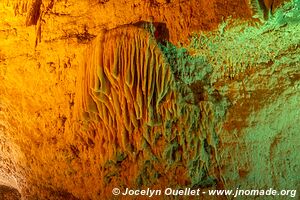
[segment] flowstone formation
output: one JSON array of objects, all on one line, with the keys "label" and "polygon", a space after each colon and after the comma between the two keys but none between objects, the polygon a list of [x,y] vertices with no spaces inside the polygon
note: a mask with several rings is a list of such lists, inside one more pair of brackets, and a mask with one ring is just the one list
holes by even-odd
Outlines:
[{"label": "flowstone formation", "polygon": [[[89,48],[85,55],[79,80],[76,105],[76,110],[79,114],[78,119],[84,119],[82,130],[78,135],[84,142],[86,150],[92,156],[93,162],[98,163],[97,167],[93,167],[92,176],[104,174],[103,184],[101,188],[112,188],[116,185],[124,185],[124,191],[127,186],[143,188],[150,184],[158,187],[169,186],[167,179],[173,178],[172,184],[176,183],[184,185],[203,187],[214,185],[219,180],[217,147],[219,142],[218,135],[218,121],[221,117],[214,110],[214,102],[218,104],[217,100],[208,99],[209,94],[205,90],[205,80],[200,80],[196,83],[186,84],[175,78],[167,59],[153,37],[146,30],[132,26],[127,26],[121,28],[110,30],[99,35]],[[198,63],[205,73],[202,78],[208,78],[209,65],[203,60]],[[194,67],[195,63],[187,62],[184,68]],[[111,173],[112,166],[118,171]],[[91,156],[86,160],[91,162]],[[179,170],[182,176],[178,177]],[[206,99],[200,97],[207,95]],[[124,178],[129,175],[131,179]],[[141,171],[136,169],[145,169]]]},{"label": "flowstone formation", "polygon": [[[299,180],[300,62],[299,58],[300,52],[300,1],[238,0],[145,1],[125,0],[69,0],[65,1],[47,0],[0,0],[0,49],[0,185],[0,198],[33,200],[42,199],[64,200],[93,199],[133,199],[132,196],[114,196],[111,191],[116,187],[123,192],[127,189],[180,189],[189,188],[207,191],[211,189],[262,189],[291,190],[289,195],[278,195],[273,199],[299,198]],[[202,195],[185,199],[225,199],[229,196],[200,194]],[[151,199],[182,199],[177,196],[156,196]],[[257,198],[253,196],[238,196],[239,199]],[[145,199],[143,195],[136,199]],[[257,196],[263,200],[266,196]]]}]

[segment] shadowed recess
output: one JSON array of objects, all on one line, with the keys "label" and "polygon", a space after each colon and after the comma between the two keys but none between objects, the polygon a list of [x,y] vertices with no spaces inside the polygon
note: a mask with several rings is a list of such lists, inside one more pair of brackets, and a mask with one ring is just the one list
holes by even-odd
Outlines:
[{"label": "shadowed recess", "polygon": [[3,200],[21,200],[21,194],[19,193],[17,189],[3,185],[0,185],[0,199]]}]

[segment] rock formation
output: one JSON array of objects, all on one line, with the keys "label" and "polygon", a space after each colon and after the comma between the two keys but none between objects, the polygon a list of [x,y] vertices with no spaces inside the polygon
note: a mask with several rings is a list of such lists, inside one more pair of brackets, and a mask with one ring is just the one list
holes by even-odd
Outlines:
[{"label": "rock formation", "polygon": [[[5,0],[0,2],[0,182],[0,199],[48,199],[133,199],[133,196],[114,196],[111,191],[117,187],[123,192],[126,188],[139,189],[189,188],[207,191],[211,189],[261,189],[294,190],[299,189],[299,168],[300,76],[299,44],[300,38],[300,0],[287,1],[221,0],[193,0],[189,1],[175,0],[64,0]],[[190,199],[226,199],[226,196],[210,196],[201,192],[200,197],[186,197]],[[174,196],[156,196],[152,199],[176,198]]]}]

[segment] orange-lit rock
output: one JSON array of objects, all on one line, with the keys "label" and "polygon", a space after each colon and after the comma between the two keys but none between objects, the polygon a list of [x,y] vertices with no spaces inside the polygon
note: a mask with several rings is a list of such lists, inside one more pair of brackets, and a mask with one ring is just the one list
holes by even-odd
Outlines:
[{"label": "orange-lit rock", "polygon": [[[0,179],[0,184],[15,188],[21,193],[24,199],[111,199],[111,190],[115,187],[143,187],[150,186],[154,189],[163,187],[190,186],[209,188],[224,188],[228,185],[233,186],[237,179],[227,181],[228,176],[236,173],[248,183],[247,175],[251,174],[252,160],[238,160],[238,155],[256,150],[251,146],[247,146],[239,137],[250,126],[247,120],[251,112],[257,112],[267,105],[266,99],[275,100],[294,83],[299,80],[298,71],[291,73],[291,78],[276,76],[275,84],[267,79],[255,77],[255,73],[272,74],[268,71],[249,69],[243,74],[239,74],[247,84],[236,78],[220,80],[213,85],[214,89],[228,86],[229,90],[225,97],[214,90],[213,100],[208,98],[202,82],[174,87],[176,76],[170,72],[170,64],[157,43],[170,40],[175,46],[179,43],[186,44],[193,32],[215,30],[222,21],[231,15],[235,19],[252,20],[252,16],[260,4],[264,2],[267,9],[280,6],[282,1],[257,1],[255,5],[251,0],[193,0],[189,1],[171,0],[84,0],[80,1],[70,0],[61,1],[49,0],[5,0],[0,2]],[[283,134],[275,137],[270,153],[272,157],[289,154],[280,150],[281,141],[288,141],[291,137]],[[232,103],[222,123],[214,109],[214,103],[226,100]],[[272,93],[259,90],[248,98],[247,88],[258,87],[263,82]],[[158,32],[152,33],[141,26],[153,23]],[[272,177],[278,186],[281,179]],[[285,170],[288,167],[276,158]],[[283,72],[286,68],[282,66],[278,71]],[[242,85],[245,89],[235,90]],[[226,170],[230,172],[223,176]],[[273,173],[278,172],[273,168]]]}]

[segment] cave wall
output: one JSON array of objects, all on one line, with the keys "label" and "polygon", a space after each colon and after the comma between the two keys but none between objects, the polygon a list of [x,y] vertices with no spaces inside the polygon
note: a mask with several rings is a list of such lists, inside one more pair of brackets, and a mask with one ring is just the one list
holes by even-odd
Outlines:
[{"label": "cave wall", "polygon": [[[299,59],[299,40],[294,31],[299,29],[297,14],[287,19],[281,18],[275,26],[263,26],[264,21],[268,21],[270,6],[261,7],[258,1],[195,1],[166,1],[84,0],[80,1],[68,0],[63,1],[47,0],[8,0],[0,2],[0,64],[0,140],[1,144],[0,183],[18,189],[25,199],[89,199],[110,198],[112,187],[164,187],[190,186],[206,188],[264,187],[291,188],[299,187],[297,155],[299,132]],[[124,64],[124,75],[137,72],[131,67],[142,66],[149,54],[157,65],[155,72],[146,77],[157,76],[158,81],[153,83],[162,99],[150,100],[131,100],[132,97],[142,98],[143,89],[134,91],[137,86],[119,90],[126,80],[120,83],[113,70],[103,71],[106,77],[100,85],[95,81],[101,70],[109,66],[113,67],[115,62],[142,62],[127,68]],[[133,41],[131,45],[143,44],[146,50],[140,51],[144,61],[121,57],[115,49],[119,48],[126,52],[126,40]],[[164,25],[165,29],[153,33],[142,25],[147,22]],[[116,99],[128,103],[127,112],[118,113],[112,110],[122,103],[108,103]],[[214,33],[205,40],[192,38],[198,32],[208,34],[215,29],[220,36],[215,38]],[[178,46],[163,48],[159,43],[166,39]],[[237,35],[247,29],[251,38],[241,34],[239,41]],[[274,1],[273,12],[284,1]],[[98,63],[102,54],[107,57],[102,64]],[[221,22],[232,15],[229,25]],[[149,113],[151,109],[155,111],[153,122]],[[107,89],[103,88],[103,82],[112,84]],[[206,55],[197,59],[188,55]],[[231,28],[236,35],[226,35]],[[164,77],[167,85],[159,86]],[[246,28],[253,25],[258,32]],[[104,93],[104,99],[94,92]],[[186,51],[181,51],[180,46],[186,47]],[[202,70],[190,70],[195,66]],[[239,51],[248,47],[249,51]],[[285,33],[290,39],[287,43]],[[222,37],[228,39],[224,44]],[[165,75],[160,78],[163,70]],[[107,112],[111,117],[104,116]],[[148,49],[148,54],[142,54]],[[107,41],[103,43],[103,36]]]}]

